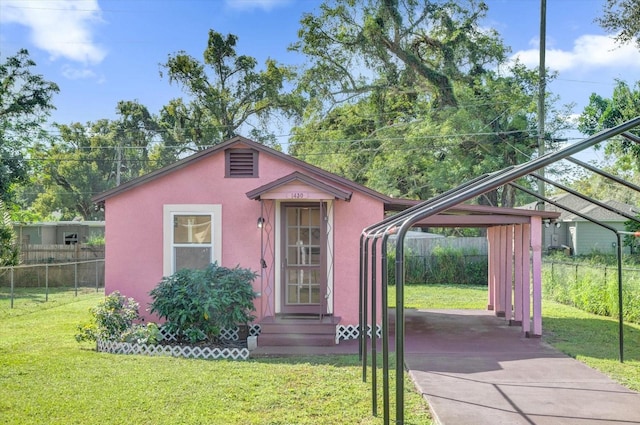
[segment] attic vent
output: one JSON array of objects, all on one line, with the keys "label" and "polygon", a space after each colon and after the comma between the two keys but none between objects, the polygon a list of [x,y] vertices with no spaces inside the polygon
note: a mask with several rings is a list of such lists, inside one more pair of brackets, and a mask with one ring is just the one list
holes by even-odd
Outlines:
[{"label": "attic vent", "polygon": [[258,177],[258,152],[250,149],[231,149],[226,151],[226,177],[239,178],[247,178]]}]

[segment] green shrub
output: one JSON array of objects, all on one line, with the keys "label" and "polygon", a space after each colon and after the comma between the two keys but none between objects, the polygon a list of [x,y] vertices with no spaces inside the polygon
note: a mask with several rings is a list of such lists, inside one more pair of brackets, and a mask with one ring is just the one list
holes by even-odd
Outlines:
[{"label": "green shrub", "polygon": [[240,324],[247,324],[255,318],[251,313],[254,309],[255,293],[251,285],[257,274],[248,269],[238,267],[231,269],[219,266],[215,263],[210,265],[204,270],[183,269],[164,279],[149,293],[153,299],[150,310],[166,320],[165,327],[171,332],[183,335],[192,343],[204,340],[216,340],[222,328],[233,328]]},{"label": "green shrub", "polygon": [[[576,307],[584,311],[604,316],[615,316],[619,315],[617,267],[601,265],[593,265],[593,258],[586,260],[577,260],[572,263],[545,262],[543,269],[543,281],[545,297],[564,304]],[[623,317],[625,321],[640,323],[640,281],[638,272],[633,269],[623,269]]]},{"label": "green shrub", "polygon": [[78,342],[102,340],[154,344],[160,340],[160,332],[156,324],[150,323],[146,325],[136,324],[133,322],[141,319],[138,311],[139,305],[133,298],[127,298],[121,295],[118,291],[114,291],[95,307],[91,309],[92,319],[89,323],[78,325],[75,337]]},{"label": "green shrub", "polygon": [[[405,284],[455,284],[486,285],[488,273],[488,264],[486,255],[479,255],[471,250],[457,249],[445,247],[436,247],[429,256],[417,256],[410,250],[405,250]],[[388,280],[388,285],[395,285],[395,249],[390,249],[387,254]]]}]

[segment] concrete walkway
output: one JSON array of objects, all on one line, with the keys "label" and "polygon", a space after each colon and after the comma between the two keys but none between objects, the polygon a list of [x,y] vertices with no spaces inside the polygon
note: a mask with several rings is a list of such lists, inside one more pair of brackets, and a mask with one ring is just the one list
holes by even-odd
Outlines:
[{"label": "concrete walkway", "polygon": [[640,394],[633,392],[614,382],[604,375],[557,351],[538,338],[525,338],[518,327],[509,327],[505,320],[497,317],[491,312],[462,310],[423,311],[407,310],[405,314],[405,363],[416,386],[429,402],[436,423],[444,425],[472,424],[476,425],[563,424],[571,425],[620,424],[640,424]]}]

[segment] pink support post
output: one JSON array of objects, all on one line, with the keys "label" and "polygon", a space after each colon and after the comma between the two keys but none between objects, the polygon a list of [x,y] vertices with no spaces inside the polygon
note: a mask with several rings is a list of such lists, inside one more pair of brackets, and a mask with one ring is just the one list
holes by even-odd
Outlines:
[{"label": "pink support post", "polygon": [[505,226],[499,227],[498,238],[499,259],[498,264],[498,275],[496,291],[497,292],[496,297],[497,301],[496,310],[496,315],[499,317],[506,317],[506,287],[507,283],[506,268],[506,230]]},{"label": "pink support post", "polygon": [[[514,325],[522,325],[523,315],[522,316],[523,305],[522,307],[523,301],[522,295],[525,280],[523,276],[523,234],[522,236],[523,228],[522,224],[514,225],[514,278],[515,282],[514,307],[514,319],[512,323]],[[526,281],[528,287],[528,278]]]},{"label": "pink support post", "polygon": [[542,316],[541,305],[542,299],[541,276],[542,271],[541,262],[542,248],[541,233],[542,235],[541,217],[531,217],[531,243],[532,251],[533,285],[533,336],[542,336]]},{"label": "pink support post", "polygon": [[504,279],[505,317],[509,322],[512,318],[513,312],[512,304],[513,306],[513,230],[513,226],[505,226],[503,244],[505,254],[504,273]]},{"label": "pink support post", "polygon": [[531,327],[530,316],[531,304],[530,297],[531,290],[530,259],[530,234],[531,224],[524,224],[522,231],[522,248],[523,250],[521,260],[523,285],[522,286],[522,330],[527,336],[530,332]]},{"label": "pink support post", "polygon": [[495,228],[492,227],[487,229],[488,249],[488,299],[487,310],[494,310],[495,302],[495,259],[494,261],[495,253]]}]

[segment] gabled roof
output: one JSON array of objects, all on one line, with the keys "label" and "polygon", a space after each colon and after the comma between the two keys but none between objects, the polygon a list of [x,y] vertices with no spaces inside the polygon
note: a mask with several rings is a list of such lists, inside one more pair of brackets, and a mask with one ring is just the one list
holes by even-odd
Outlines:
[{"label": "gabled roof", "polygon": [[[616,213],[594,204],[592,204],[578,211],[589,217],[602,222],[623,222],[628,219]],[[636,215],[633,210],[633,206],[612,200],[607,200],[602,203],[621,211],[625,212],[631,215]],[[573,214],[563,214],[560,218],[564,221],[586,221],[585,219]]]},{"label": "gabled roof", "polygon": [[[333,185],[335,184],[367,195],[382,202],[386,211],[402,211],[409,207],[416,205],[422,202],[418,200],[400,199],[391,198],[376,191],[266,146],[240,136],[237,136],[227,141],[192,155],[160,169],[139,177],[93,197],[93,202],[102,203],[107,199],[167,175],[230,148],[249,148],[278,158],[302,169],[304,173],[296,172],[255,189],[247,193],[248,198],[256,199],[267,191],[296,180],[322,190],[333,195],[338,199],[349,200],[353,192],[346,191]],[[459,204],[449,209],[445,214],[459,214],[461,226],[483,226],[518,222],[533,215],[541,215],[541,211],[529,212],[515,209]],[[451,226],[450,221],[445,219],[445,226]],[[558,214],[546,213],[555,218]],[[490,216],[494,216],[492,219],[482,219]],[[433,220],[430,226],[437,226]],[[470,217],[477,216],[476,220]],[[499,220],[498,216],[504,217]]]},{"label": "gabled roof", "polygon": [[186,167],[196,162],[233,147],[247,147],[278,158],[302,169],[308,174],[313,176],[317,185],[318,179],[334,183],[365,194],[384,203],[386,209],[403,209],[406,204],[402,201],[391,198],[376,191],[312,165],[293,157],[241,136],[237,136],[227,141],[192,155],[160,169],[139,177],[95,196],[91,199],[96,203],[102,203],[107,199]]},{"label": "gabled roof", "polygon": [[305,175],[299,172],[295,172],[291,174],[266,184],[251,191],[246,194],[249,199],[258,200],[266,193],[288,184],[296,182],[299,182],[331,195],[336,199],[348,201],[351,199],[352,193],[345,191],[316,179]]},{"label": "gabled roof", "polygon": [[[591,202],[569,193],[562,193],[562,194],[551,196],[550,199],[574,211],[576,211],[598,221],[605,222],[623,222],[628,219]],[[554,205],[547,205],[545,211],[555,211],[560,212],[559,221],[588,221],[583,218]],[[631,205],[612,200],[606,200],[601,202],[613,208],[627,213],[631,215],[637,215],[633,211],[633,206]],[[523,206],[523,209],[535,209],[537,203],[533,203]]]}]

